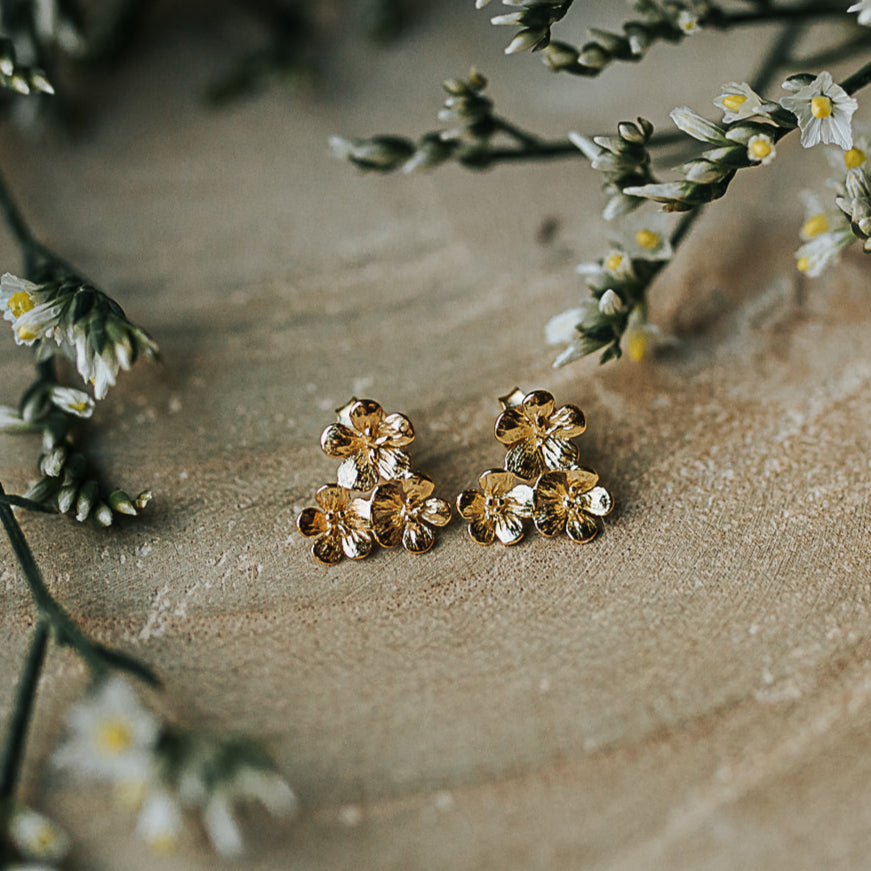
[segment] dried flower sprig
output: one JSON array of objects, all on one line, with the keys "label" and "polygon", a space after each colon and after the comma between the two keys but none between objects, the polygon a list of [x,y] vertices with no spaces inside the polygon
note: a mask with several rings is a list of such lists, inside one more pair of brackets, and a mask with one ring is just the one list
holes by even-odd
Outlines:
[{"label": "dried flower sprig", "polygon": [[54,94],[54,89],[43,70],[18,63],[14,44],[12,40],[0,36],[0,86],[14,92],[24,95],[35,93]]}]

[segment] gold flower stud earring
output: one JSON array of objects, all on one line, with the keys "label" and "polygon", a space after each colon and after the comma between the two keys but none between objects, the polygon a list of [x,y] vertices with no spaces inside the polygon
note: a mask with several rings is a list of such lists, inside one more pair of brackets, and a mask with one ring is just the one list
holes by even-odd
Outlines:
[{"label": "gold flower stud earring", "polygon": [[[434,483],[430,477],[413,472],[410,456],[404,449],[415,439],[414,427],[404,414],[385,414],[380,404],[372,400],[353,398],[337,411],[337,422],[329,425],[321,435],[321,448],[328,457],[342,459],[337,472],[337,483],[322,486],[314,496],[319,506],[306,508],[296,520],[302,535],[316,539],[310,550],[316,559],[327,564],[336,564],[344,557],[359,559],[368,555],[377,543],[384,547],[393,547],[401,543],[410,553],[424,553],[432,548],[435,538],[432,527],[446,525],[450,520],[451,508],[445,501],[434,496]],[[373,491],[368,498],[354,495],[355,491]]]},{"label": "gold flower stud earring", "polygon": [[469,522],[468,531],[473,540],[485,546],[497,541],[505,545],[518,543],[525,535],[525,521],[531,519],[539,532],[547,538],[565,531],[572,540],[581,543],[591,541],[599,531],[599,519],[609,513],[614,502],[606,489],[598,485],[598,475],[593,471],[580,466],[578,449],[571,439],[585,431],[586,423],[583,412],[577,406],[567,405],[557,409],[552,394],[542,389],[527,393],[516,389],[500,399],[503,409],[495,424],[495,437],[508,447],[503,469],[488,469],[479,478],[480,489],[469,489],[460,493],[457,499],[458,513]]}]

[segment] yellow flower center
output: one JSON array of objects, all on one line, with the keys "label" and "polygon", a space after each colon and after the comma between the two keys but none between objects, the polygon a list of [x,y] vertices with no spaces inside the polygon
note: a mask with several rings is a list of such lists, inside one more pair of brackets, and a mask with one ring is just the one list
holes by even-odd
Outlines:
[{"label": "yellow flower center", "polygon": [[623,262],[623,255],[618,252],[613,252],[604,260],[604,265],[607,270],[613,273],[619,270]]},{"label": "yellow flower center", "polygon": [[736,112],[747,100],[747,96],[740,94],[729,94],[724,97],[722,102],[725,108],[731,112]]},{"label": "yellow flower center", "polygon": [[95,742],[98,750],[106,756],[118,756],[130,749],[133,743],[133,734],[129,722],[119,718],[106,718],[99,723]]},{"label": "yellow flower center", "polygon": [[16,319],[28,311],[32,310],[34,306],[33,300],[26,291],[19,291],[11,295],[7,305],[8,309]]},{"label": "yellow flower center", "polygon": [[771,155],[773,148],[771,141],[765,137],[757,137],[750,143],[749,148],[752,156],[758,160],[763,160]]},{"label": "yellow flower center", "polygon": [[43,823],[32,836],[31,843],[32,852],[39,856],[44,856],[50,852],[56,847],[58,842],[55,832],[51,826]]},{"label": "yellow flower center", "polygon": [[23,341],[31,341],[36,339],[40,336],[36,333],[22,326],[17,329],[17,334],[19,338]]},{"label": "yellow flower center", "polygon": [[806,272],[809,268],[810,265],[808,257],[802,257],[797,260],[796,267],[801,272]]},{"label": "yellow flower center", "polygon": [[173,835],[167,832],[162,832],[150,837],[148,841],[149,848],[156,856],[167,856],[173,853],[176,849],[178,845],[178,839]]},{"label": "yellow flower center", "polygon": [[647,251],[651,251],[657,248],[661,242],[661,238],[659,234],[649,229],[640,229],[635,235],[635,240],[640,247]]},{"label": "yellow flower center", "polygon": [[844,153],[844,161],[847,169],[852,169],[860,166],[866,161],[866,153],[855,146]]},{"label": "yellow flower center", "polygon": [[828,220],[825,213],[821,212],[810,217],[804,224],[801,231],[803,236],[807,238],[813,238],[825,232],[829,229]]},{"label": "yellow flower center", "polygon": [[832,113],[833,104],[831,99],[828,96],[822,95],[811,98],[811,112],[814,117],[820,119],[829,117]]},{"label": "yellow flower center", "polygon": [[641,330],[636,330],[627,335],[627,352],[630,359],[634,362],[640,362],[646,354],[648,345],[648,337],[645,331]]},{"label": "yellow flower center", "polygon": [[87,401],[81,400],[83,401],[74,402],[70,403],[70,408],[75,411],[82,412],[86,410],[89,406]]},{"label": "yellow flower center", "polygon": [[139,808],[144,800],[147,792],[147,782],[140,780],[124,780],[115,784],[112,791],[114,799],[120,806],[129,811],[133,811]]}]

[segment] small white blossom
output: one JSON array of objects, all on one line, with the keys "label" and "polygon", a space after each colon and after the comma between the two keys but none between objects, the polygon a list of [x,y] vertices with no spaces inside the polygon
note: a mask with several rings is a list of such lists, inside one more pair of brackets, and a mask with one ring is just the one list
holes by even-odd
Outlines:
[{"label": "small white blossom", "polygon": [[706,143],[720,146],[729,144],[722,129],[688,107],[684,106],[673,109],[670,113],[670,117],[677,127],[689,136]]},{"label": "small white blossom", "polygon": [[800,237],[803,241],[808,241],[822,234],[843,226],[845,221],[843,213],[832,205],[831,201],[824,201],[816,192],[809,190],[802,190],[799,195],[804,207],[805,218],[799,233]]},{"label": "small white blossom", "polygon": [[723,122],[729,123],[759,116],[766,117],[775,104],[765,101],[746,83],[730,82],[722,86],[720,95],[715,99],[714,104],[724,112]]},{"label": "small white blossom", "polygon": [[153,852],[160,855],[166,855],[173,852],[177,848],[183,825],[182,807],[178,797],[164,788],[158,787],[149,791],[141,809],[136,828],[136,832],[148,845]]},{"label": "small white blossom", "polygon": [[636,305],[630,313],[625,331],[623,335],[622,343],[627,354],[632,362],[640,362],[648,353],[651,343],[659,334],[658,328],[648,322],[642,306]]},{"label": "small white blossom", "polygon": [[669,238],[670,220],[667,214],[659,212],[636,212],[621,223],[618,247],[626,254],[629,259],[655,261],[670,260],[674,253]]},{"label": "small white blossom", "polygon": [[812,81],[780,100],[781,105],[796,116],[801,133],[801,145],[806,148],[822,143],[837,144],[845,151],[852,149],[851,117],[858,107],[857,101],[846,93],[838,84],[834,83],[830,74],[824,71]]},{"label": "small white blossom", "polygon": [[90,418],[93,414],[95,407],[95,402],[86,392],[73,388],[54,385],[49,391],[49,398],[53,405],[66,413],[82,418]]},{"label": "small white blossom", "polygon": [[773,161],[776,155],[776,151],[774,140],[769,136],[765,134],[757,134],[748,139],[747,150],[748,159],[761,165],[768,165]]},{"label": "small white blossom", "polygon": [[141,705],[135,693],[126,681],[118,677],[112,677],[101,684],[85,698],[72,707],[67,716],[68,736],[56,753],[57,764],[93,779],[120,784],[139,784],[153,781],[155,773],[155,759],[154,752],[160,729],[159,721]]},{"label": "small white blossom", "polygon": [[54,862],[59,862],[68,854],[71,839],[54,822],[45,816],[31,809],[22,807],[15,810],[12,814],[8,824],[9,837],[19,854],[27,860]]},{"label": "small white blossom", "polygon": [[678,28],[682,30],[685,34],[693,34],[698,32],[702,29],[699,23],[698,15],[687,10],[683,10],[679,14],[676,21]]},{"label": "small white blossom", "polygon": [[871,131],[866,124],[856,124],[853,133],[853,143],[851,148],[846,151],[839,147],[835,147],[826,149],[826,157],[831,167],[839,176],[835,181],[836,185],[841,183],[843,174],[847,171],[861,167],[868,167],[867,160],[871,152]]},{"label": "small white blossom", "polygon": [[589,304],[593,300],[585,300],[586,305],[569,309],[551,318],[545,326],[545,337],[548,344],[553,345],[569,343],[577,338],[576,326],[582,322],[589,314],[590,308]]},{"label": "small white blossom", "polygon": [[837,229],[821,233],[800,247],[795,253],[797,270],[811,277],[818,277],[831,265],[836,262],[842,250],[849,246],[856,238],[849,225]]},{"label": "small white blossom", "polygon": [[858,12],[858,23],[862,25],[871,26],[871,0],[860,0],[860,2],[855,3],[848,8],[846,12]]}]

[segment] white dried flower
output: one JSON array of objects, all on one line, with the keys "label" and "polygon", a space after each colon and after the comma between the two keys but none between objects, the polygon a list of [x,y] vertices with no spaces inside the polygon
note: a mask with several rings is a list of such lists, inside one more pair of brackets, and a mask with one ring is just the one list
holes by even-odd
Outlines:
[{"label": "white dried flower", "polygon": [[702,29],[699,22],[699,17],[694,13],[683,9],[679,14],[676,21],[678,28],[686,34],[693,34],[698,32]]},{"label": "white dried flower", "polygon": [[95,409],[95,402],[86,392],[73,388],[59,386],[55,385],[49,389],[49,398],[53,405],[66,413],[82,418],[91,418]]},{"label": "white dried flower", "polygon": [[589,304],[593,300],[585,300],[583,305],[563,311],[550,319],[545,326],[545,340],[550,345],[567,344],[577,339],[577,325],[581,323],[589,313]]},{"label": "white dried flower", "polygon": [[846,12],[854,12],[858,13],[858,23],[862,25],[871,26],[871,0],[860,0],[860,2],[855,3],[848,8]]},{"label": "white dried flower", "polygon": [[10,840],[20,855],[28,860],[51,862],[59,862],[67,855],[70,845],[70,840],[66,833],[49,818],[29,808],[21,807],[14,810],[8,822],[8,832]]},{"label": "white dried flower", "polygon": [[821,233],[800,247],[795,253],[797,270],[811,277],[818,277],[831,265],[836,262],[841,252],[853,242],[856,238],[849,225],[837,229]]},{"label": "white dried flower", "polygon": [[776,104],[765,101],[746,83],[730,82],[722,86],[720,95],[715,99],[714,104],[724,112],[723,122],[730,123],[750,118],[766,117],[771,110]]},{"label": "white dried flower", "polygon": [[858,107],[857,101],[832,80],[830,73],[823,71],[812,81],[780,100],[781,105],[796,116],[801,133],[801,145],[806,148],[822,143],[837,144],[845,151],[852,148],[851,117]]},{"label": "white dried flower", "polygon": [[157,787],[149,791],[141,808],[136,828],[137,833],[155,854],[168,855],[177,848],[183,825],[182,809],[180,801],[176,795],[161,787]]},{"label": "white dried flower", "polygon": [[768,165],[773,161],[776,155],[776,149],[774,141],[771,137],[766,134],[756,134],[748,139],[747,150],[747,155],[748,159],[755,163],[762,165]]},{"label": "white dried flower", "polygon": [[728,145],[729,141],[725,137],[724,131],[718,126],[692,110],[688,106],[678,107],[671,111],[670,116],[677,127],[688,135],[700,141],[714,145]]},{"label": "white dried flower", "polygon": [[126,681],[119,677],[112,677],[100,684],[85,698],[72,707],[67,716],[68,732],[65,742],[56,750],[55,761],[59,766],[70,769],[92,779],[126,785],[152,782],[155,774],[155,759],[154,752],[160,729],[159,721],[141,705],[135,693]]},{"label": "white dried flower", "polygon": [[669,240],[669,232],[670,220],[667,214],[660,212],[637,212],[624,220],[620,229],[620,237],[617,243],[620,250],[624,252],[629,259],[656,261],[669,260],[673,255],[673,249]]},{"label": "white dried flower", "polygon": [[606,316],[612,316],[620,313],[625,310],[625,305],[615,290],[608,288],[599,299],[598,306],[600,312]]},{"label": "white dried flower", "polygon": [[659,334],[659,330],[647,321],[643,306],[637,304],[630,312],[623,338],[622,343],[627,354],[632,362],[640,362],[648,353],[652,342]]},{"label": "white dried flower", "polygon": [[824,201],[816,192],[808,190],[801,190],[799,195],[804,207],[805,218],[799,234],[802,241],[808,241],[822,234],[844,225],[845,218],[842,212],[833,206],[830,200]]}]

